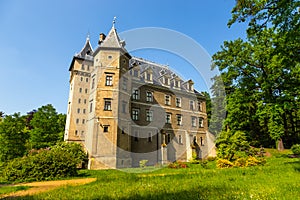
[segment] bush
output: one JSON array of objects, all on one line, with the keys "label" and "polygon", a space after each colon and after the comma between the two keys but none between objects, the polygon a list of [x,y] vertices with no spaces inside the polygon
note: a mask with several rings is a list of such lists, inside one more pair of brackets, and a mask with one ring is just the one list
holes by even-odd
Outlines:
[{"label": "bush", "polygon": [[261,158],[258,159],[258,158],[251,156],[247,157],[245,157],[239,158],[232,162],[226,159],[219,159],[217,162],[217,167],[219,168],[223,168],[240,167],[245,167],[261,165],[265,163],[265,159]]},{"label": "bush", "polygon": [[220,168],[230,168],[234,166],[234,164],[228,160],[226,159],[218,159],[217,162],[217,167]]},{"label": "bush", "polygon": [[294,144],[291,148],[291,149],[293,153],[293,154],[298,155],[300,155],[300,144]]},{"label": "bush", "polygon": [[140,168],[145,168],[147,163],[148,163],[148,160],[140,160],[139,163]]},{"label": "bush", "polygon": [[168,168],[176,169],[183,168],[187,168],[187,164],[180,162],[172,162],[174,163],[170,163],[168,166]]},{"label": "bush", "polygon": [[46,149],[35,151],[27,156],[9,161],[3,170],[3,176],[6,181],[22,182],[25,181],[36,181],[54,179],[73,176],[77,175],[77,165],[83,160],[84,156],[84,152],[79,144],[73,143],[62,143],[55,146],[51,149]]}]

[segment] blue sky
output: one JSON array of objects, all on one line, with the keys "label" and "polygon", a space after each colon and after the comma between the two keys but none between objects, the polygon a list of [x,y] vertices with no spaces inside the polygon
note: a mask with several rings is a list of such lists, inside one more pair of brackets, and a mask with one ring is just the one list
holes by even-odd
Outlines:
[{"label": "blue sky", "polygon": [[[12,0],[0,0],[0,61],[1,74],[0,85],[1,96],[0,101],[0,110],[8,114],[19,112],[23,114],[51,102],[59,113],[66,113],[69,88],[69,73],[68,69],[73,55],[81,49],[89,32],[92,45],[96,48],[99,33],[106,33],[111,29],[113,16],[117,16],[116,29],[120,32],[142,27],[160,27],[174,30],[189,36],[199,44],[211,55],[218,51],[224,40],[232,40],[245,35],[245,25],[237,24],[231,28],[227,28],[227,22],[231,15],[230,12],[234,4],[235,0],[161,1],[156,0],[148,1],[134,0],[124,1],[103,1],[53,0],[49,1],[31,0],[22,1]],[[168,64],[186,78],[193,77],[193,70],[185,70],[184,65],[189,65],[184,61],[178,61],[174,56],[154,51],[145,51],[143,52],[136,52],[137,56],[142,56],[147,59],[164,64]],[[197,83],[195,87],[201,90],[201,83]]]}]

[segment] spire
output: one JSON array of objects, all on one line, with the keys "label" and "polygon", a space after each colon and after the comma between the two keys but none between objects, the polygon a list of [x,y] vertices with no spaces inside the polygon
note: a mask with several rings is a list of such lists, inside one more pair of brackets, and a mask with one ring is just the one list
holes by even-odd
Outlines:
[{"label": "spire", "polygon": [[85,58],[88,56],[91,56],[93,54],[93,50],[90,42],[90,36],[89,31],[86,38],[86,40],[85,45],[83,47],[81,51],[77,54],[76,53],[76,57]]},{"label": "spire", "polygon": [[114,16],[112,24],[113,29],[116,21],[116,16]]}]

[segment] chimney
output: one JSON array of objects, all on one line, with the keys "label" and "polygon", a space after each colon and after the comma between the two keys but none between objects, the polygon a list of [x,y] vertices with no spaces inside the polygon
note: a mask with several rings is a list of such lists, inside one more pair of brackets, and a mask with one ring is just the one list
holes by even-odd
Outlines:
[{"label": "chimney", "polygon": [[100,33],[99,38],[98,44],[100,45],[104,40],[105,40],[106,36],[104,33]]}]

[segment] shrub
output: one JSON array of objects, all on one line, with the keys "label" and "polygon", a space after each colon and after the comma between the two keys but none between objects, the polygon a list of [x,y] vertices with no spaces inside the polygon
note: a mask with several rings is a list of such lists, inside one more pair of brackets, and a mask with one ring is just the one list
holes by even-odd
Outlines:
[{"label": "shrub", "polygon": [[148,162],[148,160],[140,160],[139,163],[140,168],[145,168],[145,167]]},{"label": "shrub", "polygon": [[243,158],[239,158],[234,161],[233,164],[234,167],[243,167],[247,166],[247,158],[241,157]]},{"label": "shrub", "polygon": [[292,152],[296,155],[300,155],[300,144],[294,144],[291,148]]},{"label": "shrub", "polygon": [[187,164],[180,162],[172,162],[174,163],[170,163],[168,166],[168,168],[176,169],[183,168],[187,168]]},{"label": "shrub", "polygon": [[84,152],[79,144],[73,143],[66,143],[62,144],[55,145],[52,149],[46,149],[38,151],[23,157],[9,161],[3,170],[3,176],[6,181],[14,181],[18,182],[29,181],[34,181],[54,179],[59,178],[73,176],[77,175],[77,165],[83,160],[84,156]]},{"label": "shrub", "polygon": [[247,160],[246,166],[255,166],[260,165],[265,163],[265,159],[261,158],[259,159],[255,157],[251,156],[249,156]]},{"label": "shrub", "polygon": [[220,168],[230,168],[234,166],[234,164],[230,161],[226,159],[218,159],[217,162],[217,167]]}]

